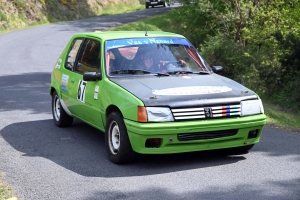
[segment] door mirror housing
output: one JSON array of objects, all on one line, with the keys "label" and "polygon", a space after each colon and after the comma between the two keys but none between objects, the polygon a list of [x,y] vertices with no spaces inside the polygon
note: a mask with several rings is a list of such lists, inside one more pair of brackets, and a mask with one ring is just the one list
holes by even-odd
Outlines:
[{"label": "door mirror housing", "polygon": [[217,74],[221,74],[223,71],[223,67],[221,66],[213,66],[212,68],[213,72]]},{"label": "door mirror housing", "polygon": [[93,72],[85,72],[83,75],[83,80],[86,81],[95,81],[102,80],[102,75],[101,73]]}]

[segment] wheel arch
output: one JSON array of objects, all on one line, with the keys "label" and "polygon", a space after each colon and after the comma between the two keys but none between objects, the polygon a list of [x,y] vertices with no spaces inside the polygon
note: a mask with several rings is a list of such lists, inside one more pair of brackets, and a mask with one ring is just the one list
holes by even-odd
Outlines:
[{"label": "wheel arch", "polygon": [[55,88],[53,87],[51,87],[50,90],[50,95],[52,96],[54,91],[56,91],[57,92]]},{"label": "wheel arch", "polygon": [[122,116],[123,118],[123,115],[120,109],[115,105],[109,105],[106,110],[105,117],[106,115],[106,120],[108,118],[109,114],[110,114],[115,111],[119,112]]}]

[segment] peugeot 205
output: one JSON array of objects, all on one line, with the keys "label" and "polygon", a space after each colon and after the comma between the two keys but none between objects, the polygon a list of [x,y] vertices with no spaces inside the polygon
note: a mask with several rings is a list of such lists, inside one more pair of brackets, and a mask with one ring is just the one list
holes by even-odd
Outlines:
[{"label": "peugeot 205", "polygon": [[51,77],[50,93],[52,97],[52,111],[55,124],[59,127],[71,126],[74,117],[79,119],[98,129],[105,134],[105,145],[110,161],[119,164],[133,161],[136,154],[167,154],[229,148],[248,152],[259,141],[266,118],[261,100],[257,94],[240,84],[219,74],[224,69],[220,66],[210,67],[199,53],[184,36],[172,33],[162,32],[142,32],[138,31],[124,32],[111,32],[91,32],[75,34],[60,55],[54,67]]}]

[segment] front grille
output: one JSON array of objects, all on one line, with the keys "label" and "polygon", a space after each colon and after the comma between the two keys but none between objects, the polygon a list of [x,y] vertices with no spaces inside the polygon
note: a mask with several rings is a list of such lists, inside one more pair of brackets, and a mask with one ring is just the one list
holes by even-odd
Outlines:
[{"label": "front grille", "polygon": [[204,107],[184,108],[172,108],[171,110],[173,114],[175,121],[187,120],[198,119],[217,118],[224,117],[236,116],[240,116],[241,112],[241,108],[240,103],[236,105],[217,106],[211,107]]},{"label": "front grille", "polygon": [[235,129],[231,130],[227,130],[215,131],[204,132],[190,133],[178,134],[177,138],[178,138],[179,141],[199,140],[213,139],[218,138],[233,136],[237,134],[238,130],[239,129]]}]

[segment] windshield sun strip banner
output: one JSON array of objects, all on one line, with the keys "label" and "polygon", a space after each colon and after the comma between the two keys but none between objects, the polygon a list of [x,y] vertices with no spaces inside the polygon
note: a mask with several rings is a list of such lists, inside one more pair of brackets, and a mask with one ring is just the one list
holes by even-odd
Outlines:
[{"label": "windshield sun strip banner", "polygon": [[106,50],[111,50],[109,49],[124,47],[137,45],[141,45],[150,44],[148,45],[155,44],[177,44],[191,46],[191,44],[184,38],[169,38],[161,37],[163,38],[158,37],[160,38],[138,38],[126,39],[110,40],[106,41]]}]

